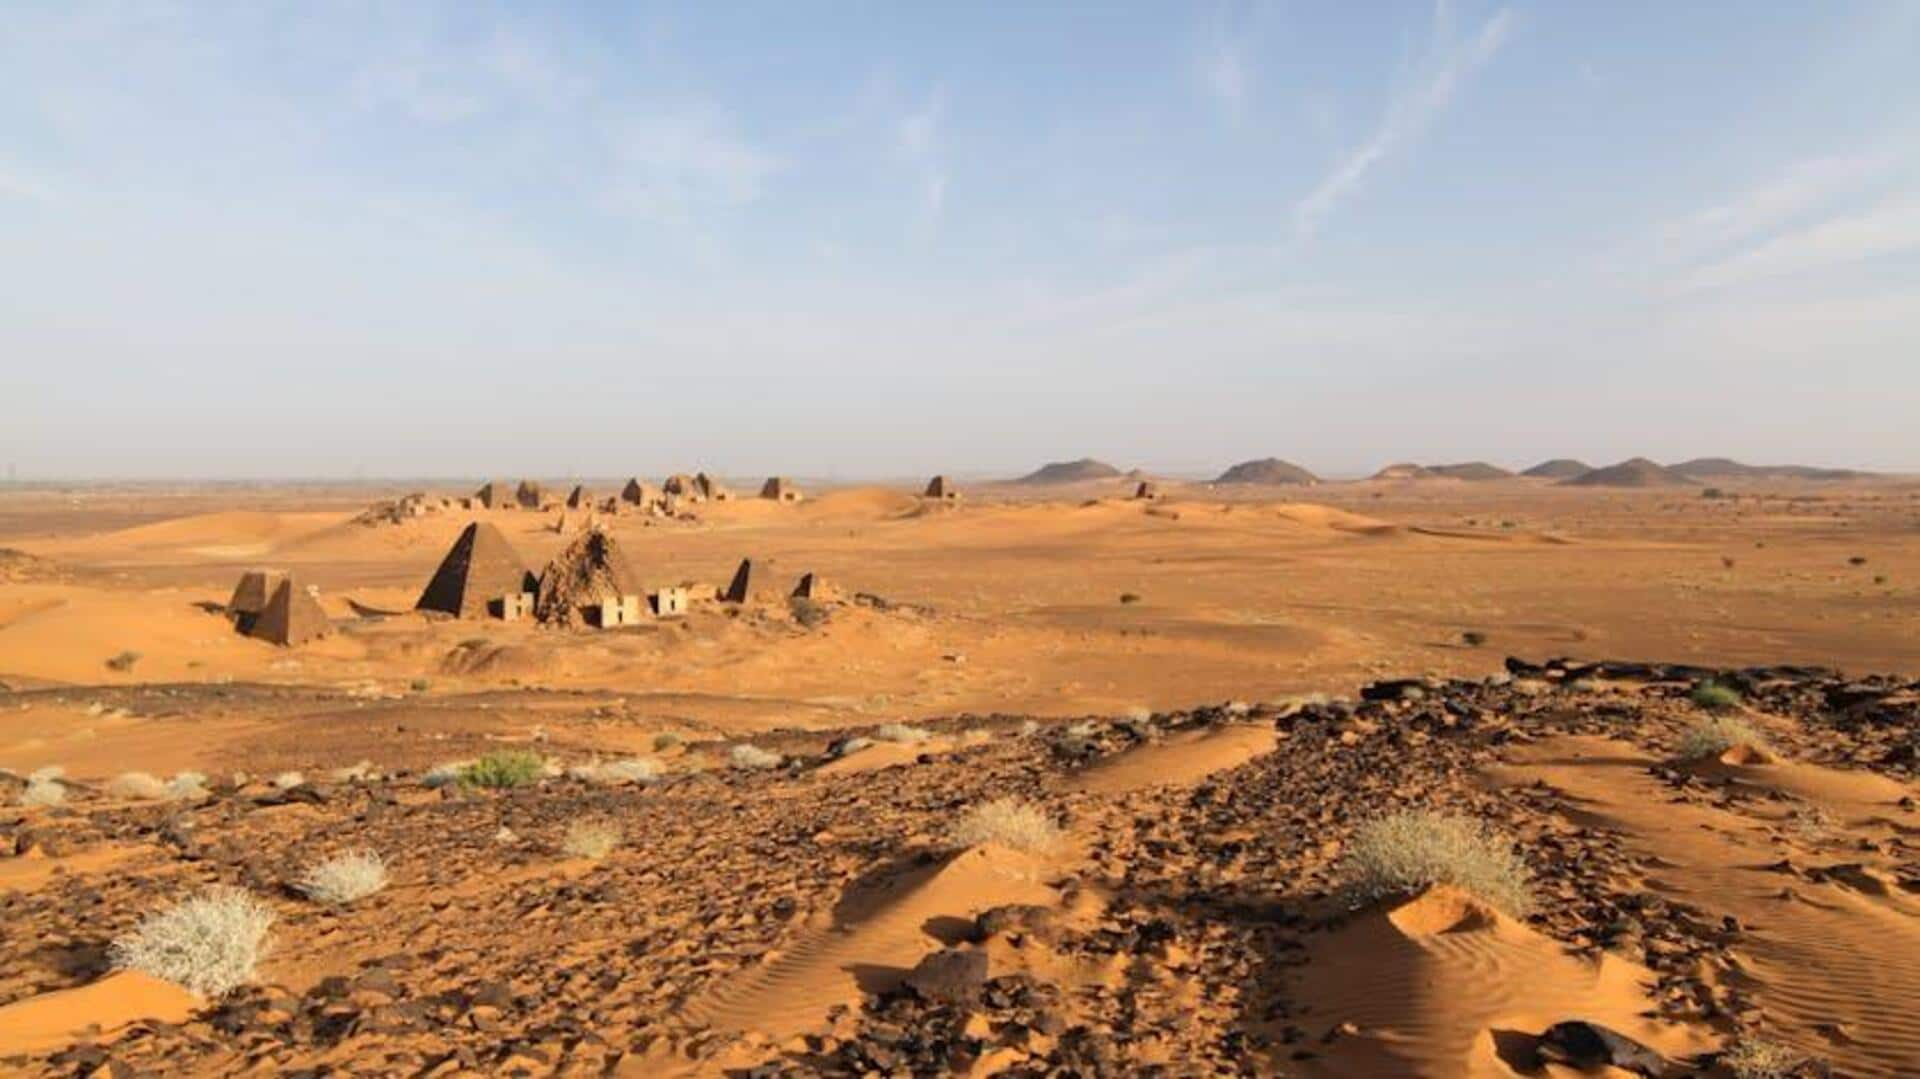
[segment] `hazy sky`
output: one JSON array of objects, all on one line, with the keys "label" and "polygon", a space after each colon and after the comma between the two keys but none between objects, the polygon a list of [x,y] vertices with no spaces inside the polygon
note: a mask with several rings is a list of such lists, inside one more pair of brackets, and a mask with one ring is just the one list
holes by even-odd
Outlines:
[{"label": "hazy sky", "polygon": [[1696,454],[1920,470],[1920,3],[1119,4],[888,4],[166,3],[10,0],[0,12],[0,459],[27,477],[656,473],[679,467],[849,475],[1011,471],[1082,453],[1159,469],[1202,469],[1272,453],[1335,474],[1390,461]]}]

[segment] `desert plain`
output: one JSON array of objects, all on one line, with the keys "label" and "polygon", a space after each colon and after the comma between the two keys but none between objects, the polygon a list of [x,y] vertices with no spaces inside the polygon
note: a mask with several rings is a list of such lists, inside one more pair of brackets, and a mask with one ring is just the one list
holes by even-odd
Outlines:
[{"label": "desert plain", "polygon": [[[382,514],[419,484],[21,486],[0,495],[0,1071],[21,1074],[1903,1075],[1920,1068],[1920,480],[1778,476],[1644,487],[1391,475],[1321,485],[1212,483],[1108,477],[1049,483],[962,483],[959,500],[924,497],[925,478],[853,486],[805,481],[799,500],[755,497],[759,480],[672,514],[463,505],[471,485],[435,484],[431,512]],[[461,531],[477,520],[495,527],[534,574],[589,530],[610,537],[646,590],[685,587],[687,613],[598,630],[413,609]],[[141,968],[142,926],[196,895],[245,899],[262,949],[237,977],[194,987]],[[327,632],[288,647],[238,633],[227,606],[242,572],[272,567],[314,591]],[[372,885],[335,895],[315,872],[356,858]],[[719,600],[746,559],[750,594]],[[583,484],[612,498],[624,477]]]}]

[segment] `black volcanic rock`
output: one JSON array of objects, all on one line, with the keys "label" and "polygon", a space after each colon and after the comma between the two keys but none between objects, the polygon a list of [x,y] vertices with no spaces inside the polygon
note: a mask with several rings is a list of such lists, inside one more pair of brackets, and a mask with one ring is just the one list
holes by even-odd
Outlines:
[{"label": "black volcanic rock", "polygon": [[1049,463],[1014,482],[1031,485],[1049,485],[1118,478],[1122,475],[1121,471],[1110,464],[1091,458],[1084,458],[1073,461]]},{"label": "black volcanic rock", "polygon": [[1272,457],[1242,462],[1231,467],[1221,474],[1214,482],[1224,484],[1292,485],[1314,485],[1321,482],[1317,476],[1301,467],[1283,460]]}]

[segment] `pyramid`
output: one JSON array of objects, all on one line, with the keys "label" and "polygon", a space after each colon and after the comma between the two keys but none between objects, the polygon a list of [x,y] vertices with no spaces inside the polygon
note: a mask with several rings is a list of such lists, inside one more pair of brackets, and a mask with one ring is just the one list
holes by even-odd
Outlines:
[{"label": "pyramid", "polygon": [[327,615],[310,593],[289,577],[281,580],[267,604],[243,631],[247,636],[283,646],[294,646],[324,635],[330,631],[330,622]]},{"label": "pyramid", "polygon": [[527,480],[522,480],[517,487],[514,498],[516,503],[522,508],[538,510],[541,506],[543,494],[540,484]]},{"label": "pyramid", "polygon": [[761,498],[779,501],[798,501],[802,495],[799,490],[787,477],[775,476],[767,479],[761,490]]},{"label": "pyramid", "polygon": [[958,497],[958,490],[945,475],[935,475],[929,482],[924,492],[925,498],[953,499]]},{"label": "pyramid", "polygon": [[287,576],[283,570],[251,570],[243,573],[226,607],[230,614],[245,616],[257,615],[266,607],[276,587]]},{"label": "pyramid", "polygon": [[590,527],[572,541],[549,563],[540,576],[535,597],[534,616],[544,624],[571,625],[588,624],[588,608],[643,593],[637,578],[613,537],[599,527]]},{"label": "pyramid", "polygon": [[508,492],[504,485],[498,482],[490,481],[477,490],[472,497],[481,505],[490,509],[505,508],[509,503]]},{"label": "pyramid", "polygon": [[753,568],[751,559],[743,559],[735,573],[729,586],[721,596],[722,600],[733,603],[746,603],[751,599],[753,590],[752,581],[752,572]]},{"label": "pyramid", "polygon": [[477,618],[487,616],[489,600],[533,590],[533,578],[497,527],[488,522],[475,522],[468,525],[445,557],[415,605],[415,609],[440,611],[462,618]]},{"label": "pyramid", "polygon": [[837,593],[820,575],[814,572],[808,572],[802,575],[791,594],[791,598],[807,599],[821,601],[835,598]]},{"label": "pyramid", "polygon": [[582,485],[576,485],[566,499],[565,506],[569,509],[588,509],[592,507],[592,494]]},{"label": "pyramid", "polygon": [[629,479],[619,495],[620,500],[635,505],[642,505],[650,500],[647,487],[636,478]]}]

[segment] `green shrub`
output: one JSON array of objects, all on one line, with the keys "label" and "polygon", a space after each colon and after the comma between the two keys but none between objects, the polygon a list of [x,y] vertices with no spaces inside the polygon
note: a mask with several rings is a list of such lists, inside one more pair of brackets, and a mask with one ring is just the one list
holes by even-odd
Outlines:
[{"label": "green shrub", "polygon": [[1725,711],[1739,707],[1743,700],[1738,691],[1729,686],[1709,680],[1698,683],[1691,690],[1689,698],[1695,706],[1714,711]]},{"label": "green shrub", "polygon": [[538,780],[544,771],[544,760],[539,754],[522,750],[497,750],[482,756],[460,772],[461,782],[467,785],[488,788],[513,788],[529,785]]}]

